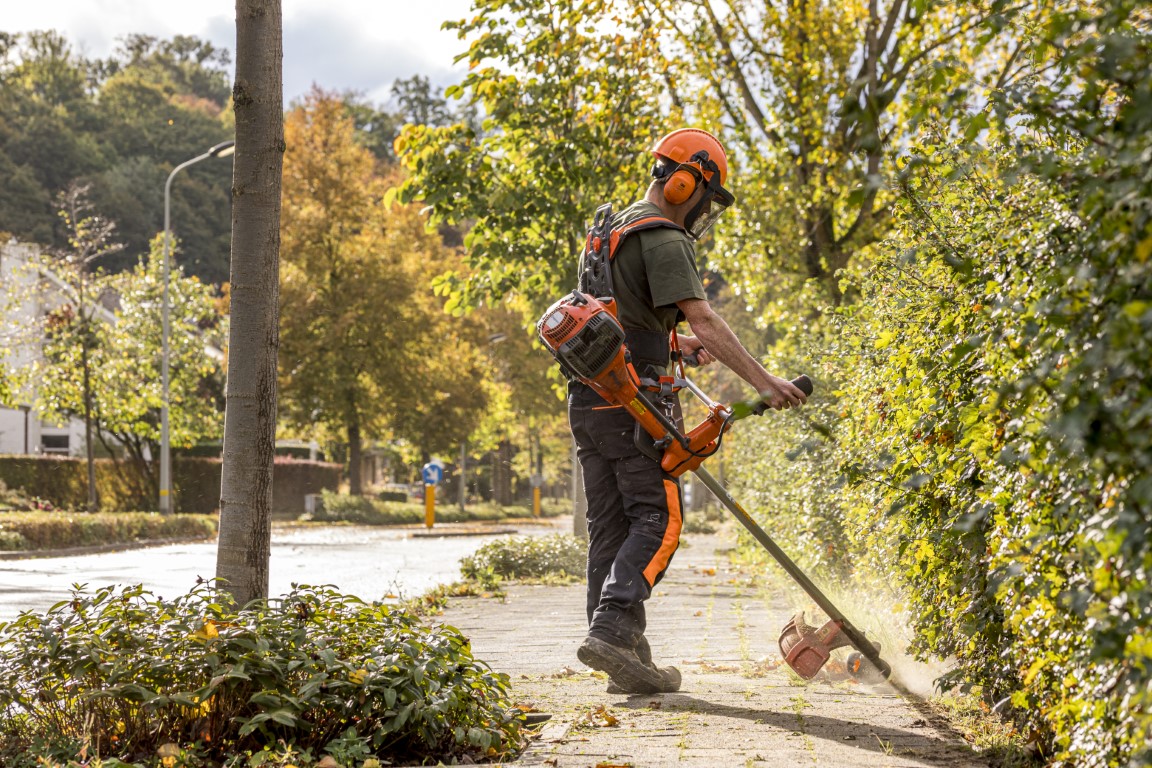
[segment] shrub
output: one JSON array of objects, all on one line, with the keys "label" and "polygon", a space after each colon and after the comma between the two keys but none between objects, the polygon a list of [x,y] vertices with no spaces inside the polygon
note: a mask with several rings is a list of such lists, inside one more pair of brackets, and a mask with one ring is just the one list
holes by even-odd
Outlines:
[{"label": "shrub", "polygon": [[0,529],[0,551],[21,551],[28,548],[28,542],[23,535],[17,532]]},{"label": "shrub", "polygon": [[315,522],[342,522],[365,525],[383,525],[414,524],[424,521],[424,507],[421,503],[375,501],[369,497],[335,493],[325,490],[322,494],[322,506],[311,515],[302,517]]},{"label": "shrub", "polygon": [[71,513],[58,512],[17,512],[0,514],[0,550],[35,550],[126,543],[144,540],[176,538],[206,538],[216,535],[217,523],[216,517],[205,515],[162,515],[150,512],[120,513]]},{"label": "shrub", "polygon": [[32,768],[42,758],[61,762],[84,754],[89,759],[150,760],[164,744],[185,766],[248,766],[247,754],[271,747],[296,754],[296,765],[311,765],[327,752],[338,760],[375,758],[394,762],[504,757],[521,746],[520,721],[507,700],[507,679],[472,658],[467,639],[451,628],[425,628],[406,612],[361,601],[328,588],[299,587],[280,599],[254,602],[240,611],[228,610],[206,584],[176,599],[165,601],[137,587],[80,591],[43,614],[26,613],[0,628],[0,763],[10,768]]},{"label": "shrub", "polygon": [[481,547],[472,555],[461,559],[461,572],[466,579],[480,579],[492,573],[504,579],[540,578],[545,576],[582,577],[586,569],[586,554],[584,542],[574,536],[565,534],[540,537],[519,536],[497,540]]}]

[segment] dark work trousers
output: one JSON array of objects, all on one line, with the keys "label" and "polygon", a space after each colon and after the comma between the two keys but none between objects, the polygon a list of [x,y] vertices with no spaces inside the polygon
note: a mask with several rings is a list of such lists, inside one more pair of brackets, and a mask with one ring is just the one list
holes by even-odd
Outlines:
[{"label": "dark work trousers", "polygon": [[646,627],[644,601],[650,597],[653,586],[660,581],[677,548],[682,524],[682,503],[679,482],[664,472],[657,461],[641,453],[634,443],[635,419],[622,407],[609,405],[587,386],[575,382],[569,385],[569,420],[578,451],[588,506],[587,516],[589,536],[587,609],[590,635],[619,646],[634,648]]}]

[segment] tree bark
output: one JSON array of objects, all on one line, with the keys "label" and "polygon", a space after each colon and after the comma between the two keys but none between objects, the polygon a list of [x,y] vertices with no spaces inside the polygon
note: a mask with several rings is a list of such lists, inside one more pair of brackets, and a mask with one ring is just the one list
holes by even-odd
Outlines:
[{"label": "tree bark", "polygon": [[[85,445],[87,469],[88,497],[88,512],[96,512],[99,506],[96,483],[92,434],[92,395],[89,358],[88,354],[89,346],[90,319],[83,319],[81,352],[82,366],[82,378],[85,436]],[[83,292],[81,292],[81,318],[83,318]]]},{"label": "tree bark", "polygon": [[512,493],[511,463],[512,455],[512,444],[507,440],[502,440],[495,453],[493,487],[495,503],[501,507],[511,506],[513,502]]},{"label": "tree bark", "polygon": [[276,412],[276,359],[278,344],[278,312],[281,179],[284,153],[282,75],[282,13],[280,0],[236,0],[236,77],[233,94],[236,128],[236,146],[232,194],[231,305],[218,553],[216,575],[238,606],[268,595],[271,502]]},{"label": "tree bark", "polygon": [[362,439],[360,426],[357,420],[352,418],[347,425],[347,436],[349,447],[349,493],[356,496],[362,495]]}]

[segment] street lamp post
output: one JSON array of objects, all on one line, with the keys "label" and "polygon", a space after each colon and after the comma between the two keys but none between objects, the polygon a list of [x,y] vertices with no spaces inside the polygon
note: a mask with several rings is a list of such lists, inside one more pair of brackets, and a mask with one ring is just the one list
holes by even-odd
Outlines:
[{"label": "street lamp post", "polygon": [[162,514],[172,513],[169,420],[170,387],[169,378],[170,349],[169,344],[170,326],[169,311],[170,250],[171,246],[170,207],[170,196],[173,179],[179,171],[205,159],[228,156],[234,153],[235,141],[226,141],[212,147],[206,152],[175,167],[168,177],[165,185],[164,210],[163,282],[162,305],[162,392],[159,507]]}]

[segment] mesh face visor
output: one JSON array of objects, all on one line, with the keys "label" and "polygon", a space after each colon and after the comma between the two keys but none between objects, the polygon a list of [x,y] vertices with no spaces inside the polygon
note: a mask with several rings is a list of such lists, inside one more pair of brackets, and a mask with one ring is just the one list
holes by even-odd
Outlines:
[{"label": "mesh face visor", "polygon": [[700,201],[685,218],[685,228],[690,237],[698,241],[705,235],[719,217],[735,203],[735,196],[719,185],[719,173],[713,172],[712,176],[708,183],[705,194]]}]

